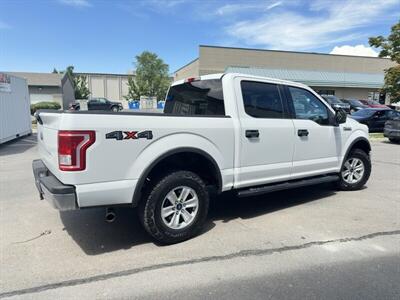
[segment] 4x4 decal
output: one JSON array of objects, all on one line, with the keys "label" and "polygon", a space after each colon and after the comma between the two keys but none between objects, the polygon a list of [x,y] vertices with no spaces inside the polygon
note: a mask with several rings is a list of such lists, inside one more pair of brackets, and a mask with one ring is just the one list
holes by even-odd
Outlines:
[{"label": "4x4 decal", "polygon": [[106,134],[106,139],[126,140],[131,139],[137,139],[141,138],[152,139],[153,137],[152,131],[148,130],[144,131],[140,131],[142,132],[134,131],[114,131]]}]

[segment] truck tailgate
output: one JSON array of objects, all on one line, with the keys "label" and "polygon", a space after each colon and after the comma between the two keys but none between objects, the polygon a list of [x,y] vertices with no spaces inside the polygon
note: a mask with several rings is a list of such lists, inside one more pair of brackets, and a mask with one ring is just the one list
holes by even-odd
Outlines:
[{"label": "truck tailgate", "polygon": [[61,114],[54,112],[55,113],[40,112],[40,121],[38,121],[37,131],[38,137],[38,148],[40,156],[43,161],[48,169],[55,175],[57,174],[58,170],[58,132]]}]

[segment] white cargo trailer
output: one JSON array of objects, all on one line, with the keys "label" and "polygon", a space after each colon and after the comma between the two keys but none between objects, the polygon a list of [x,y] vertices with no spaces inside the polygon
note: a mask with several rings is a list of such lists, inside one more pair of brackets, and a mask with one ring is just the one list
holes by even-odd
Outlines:
[{"label": "white cargo trailer", "polygon": [[0,144],[7,142],[18,137],[31,134],[30,100],[27,83],[25,79],[7,74],[3,73],[0,73]]}]

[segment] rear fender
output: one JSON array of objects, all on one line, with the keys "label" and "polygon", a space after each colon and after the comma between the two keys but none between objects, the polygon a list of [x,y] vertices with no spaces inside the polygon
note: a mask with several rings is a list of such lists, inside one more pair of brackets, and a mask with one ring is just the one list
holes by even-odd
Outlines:
[{"label": "rear fender", "polygon": [[[139,182],[144,182],[145,178],[153,166],[155,161],[162,157],[166,157],[166,154],[172,153],[176,153],[180,151],[185,152],[191,152],[204,153],[214,164],[219,172],[225,168],[226,163],[221,153],[216,146],[216,145],[209,140],[201,136],[190,133],[179,133],[166,136],[163,137],[146,147],[136,159],[134,163],[129,170],[128,178],[133,178],[138,180],[138,184],[135,189],[135,193],[134,202],[138,201],[137,196],[138,195],[137,191],[139,190],[139,195],[142,186]],[[223,179],[219,173],[221,180],[220,186],[223,186]]]}]

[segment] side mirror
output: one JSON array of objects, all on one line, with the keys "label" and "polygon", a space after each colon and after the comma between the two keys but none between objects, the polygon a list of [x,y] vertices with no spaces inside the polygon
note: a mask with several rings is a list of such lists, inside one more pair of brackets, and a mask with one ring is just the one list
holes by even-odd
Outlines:
[{"label": "side mirror", "polygon": [[342,109],[340,109],[340,108],[336,110],[335,117],[335,121],[337,125],[341,124],[346,122],[347,117],[347,113]]}]

